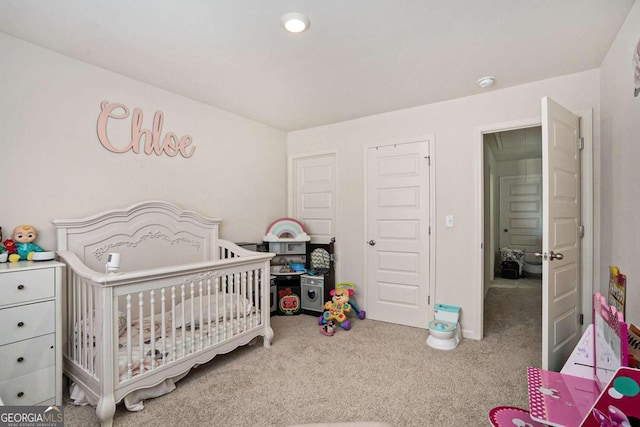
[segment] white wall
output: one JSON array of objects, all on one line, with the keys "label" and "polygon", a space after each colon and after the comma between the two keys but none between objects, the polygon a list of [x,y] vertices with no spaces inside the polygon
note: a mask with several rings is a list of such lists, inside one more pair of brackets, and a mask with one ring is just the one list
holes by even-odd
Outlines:
[{"label": "white wall", "polygon": [[627,299],[626,320],[640,326],[640,263],[638,259],[640,255],[640,199],[637,194],[640,183],[640,96],[633,97],[634,85],[632,60],[634,49],[640,38],[640,1],[636,1],[625,22],[601,66],[601,105],[602,149],[601,154],[602,184],[601,191],[602,197],[601,216],[602,220],[600,280],[601,291],[605,292],[608,281],[608,266],[616,264],[627,277]]},{"label": "white wall", "polygon": [[[338,150],[340,165],[339,213],[341,234],[337,236],[342,276],[336,280],[348,280],[362,287],[364,280],[364,256],[366,237],[364,231],[364,147],[370,144],[381,143],[419,136],[435,134],[436,216],[433,220],[437,248],[435,260],[436,283],[435,302],[462,306],[462,324],[466,336],[478,338],[482,315],[479,311],[482,290],[481,255],[482,225],[480,221],[480,194],[482,170],[479,129],[524,119],[540,118],[540,98],[549,96],[572,110],[594,108],[595,144],[598,148],[599,98],[599,71],[593,70],[502,90],[496,89],[484,94],[364,118],[290,133],[288,137],[288,155],[332,149]],[[455,228],[444,228],[445,218],[449,214],[455,215]]]},{"label": "white wall", "polygon": [[[70,218],[92,214],[104,209],[123,207],[142,200],[162,199],[222,220],[221,236],[236,241],[260,241],[266,228],[273,220],[286,215],[286,136],[284,132],[75,60],[0,33],[0,161],[1,187],[0,222],[6,239],[16,225],[25,223],[34,225],[42,233],[37,242],[46,249],[55,249],[55,237],[50,221],[57,218]],[[124,104],[131,110],[141,108],[144,114],[143,128],[151,128],[155,111],[164,112],[164,132],[171,131],[180,136],[191,134],[196,151],[191,158],[173,157],[128,153],[116,154],[108,151],[99,143],[96,130],[102,100]]]}]

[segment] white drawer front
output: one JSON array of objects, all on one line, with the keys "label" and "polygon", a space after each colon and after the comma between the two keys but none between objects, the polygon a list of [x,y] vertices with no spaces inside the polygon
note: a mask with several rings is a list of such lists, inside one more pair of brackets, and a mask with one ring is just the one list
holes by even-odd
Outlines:
[{"label": "white drawer front", "polygon": [[2,329],[0,333],[0,345],[7,344],[31,338],[37,336],[49,334],[55,331],[55,301],[41,302],[43,303],[29,304],[8,308],[0,310],[0,325],[2,325]]},{"label": "white drawer front", "polygon": [[51,366],[20,377],[0,382],[0,397],[5,405],[34,405],[56,396],[55,395],[55,367]]},{"label": "white drawer front", "polygon": [[54,296],[54,268],[12,272],[0,274],[0,288],[2,291],[2,301],[0,305],[9,305],[39,299],[50,298]]},{"label": "white drawer front", "polygon": [[19,377],[47,367],[54,366],[55,362],[55,334],[49,334],[35,338],[21,341],[11,344],[0,346],[0,360],[3,362],[0,365],[0,381],[4,381],[13,378]]}]

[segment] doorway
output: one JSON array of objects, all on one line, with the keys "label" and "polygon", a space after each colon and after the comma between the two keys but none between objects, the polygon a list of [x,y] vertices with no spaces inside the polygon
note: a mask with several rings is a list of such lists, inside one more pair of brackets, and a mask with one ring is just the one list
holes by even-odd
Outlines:
[{"label": "doorway", "polygon": [[[485,220],[484,239],[486,246],[484,264],[484,289],[486,294],[490,287],[533,287],[541,290],[542,273],[537,271],[539,263],[535,259],[534,254],[542,250],[542,146],[541,125],[487,133],[483,134],[484,172],[484,194]],[[507,257],[518,262],[518,277],[501,272],[501,263]]]},{"label": "doorway", "polygon": [[[483,335],[484,297],[494,270],[484,266],[490,263],[489,254],[495,253],[488,235],[498,233],[497,227],[488,220],[498,211],[494,206],[485,204],[484,194],[495,189],[496,166],[487,161],[483,138],[485,134],[517,129],[534,127],[542,124],[543,214],[543,278],[542,282],[543,308],[542,324],[543,334],[542,364],[544,369],[558,369],[570,352],[589,322],[580,326],[581,313],[588,315],[591,311],[591,297],[593,290],[593,282],[599,275],[593,264],[595,250],[594,239],[599,229],[594,219],[594,204],[593,167],[593,109],[585,109],[573,113],[546,97],[541,100],[541,117],[496,124],[477,129],[479,162],[478,174],[478,216],[480,220],[480,248],[478,262],[478,275],[480,282],[478,288],[480,339]],[[559,168],[558,161],[565,162]]]}]

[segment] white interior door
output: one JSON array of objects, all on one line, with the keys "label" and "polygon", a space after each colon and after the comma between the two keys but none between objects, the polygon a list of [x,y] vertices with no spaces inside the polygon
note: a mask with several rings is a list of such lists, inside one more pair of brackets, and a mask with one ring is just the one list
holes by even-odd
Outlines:
[{"label": "white interior door", "polygon": [[292,217],[302,222],[311,238],[311,243],[329,243],[336,234],[335,226],[336,222],[336,174],[337,163],[335,153],[326,154],[295,158],[292,163],[293,175],[293,208],[291,213]]},{"label": "white interior door", "polygon": [[367,152],[366,213],[367,235],[367,265],[366,298],[367,316],[372,319],[423,328],[427,328],[428,320],[429,288],[429,176],[428,141],[422,141],[369,148]]},{"label": "white interior door", "polygon": [[500,178],[500,248],[508,247],[514,249],[521,249],[527,252],[539,252],[542,247],[542,175],[528,175],[526,176],[504,176]]},{"label": "white interior door", "polygon": [[579,135],[580,123],[578,117],[546,96],[542,101],[543,201],[543,269],[542,368],[559,371],[577,344],[581,335],[579,323],[580,303],[580,235],[579,231],[581,206],[580,197],[580,154]]}]

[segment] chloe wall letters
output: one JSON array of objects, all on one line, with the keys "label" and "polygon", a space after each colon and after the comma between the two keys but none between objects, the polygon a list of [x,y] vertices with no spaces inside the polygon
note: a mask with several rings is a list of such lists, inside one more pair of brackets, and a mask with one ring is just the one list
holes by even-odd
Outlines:
[{"label": "chloe wall letters", "polygon": [[107,134],[107,123],[109,119],[121,120],[129,118],[129,109],[123,104],[113,103],[104,100],[101,104],[101,110],[97,124],[97,132],[100,143],[108,150],[115,153],[124,153],[130,150],[139,155],[141,148],[142,140],[144,136],[143,152],[148,155],[154,154],[158,156],[165,154],[170,157],[174,157],[179,154],[185,158],[190,158],[194,153],[196,146],[191,146],[192,137],[186,134],[180,139],[174,132],[167,132],[162,139],[162,130],[164,118],[162,111],[157,111],[154,116],[152,129],[142,129],[143,113],[138,107],[133,110],[131,125],[131,138],[127,145],[112,143]]}]

